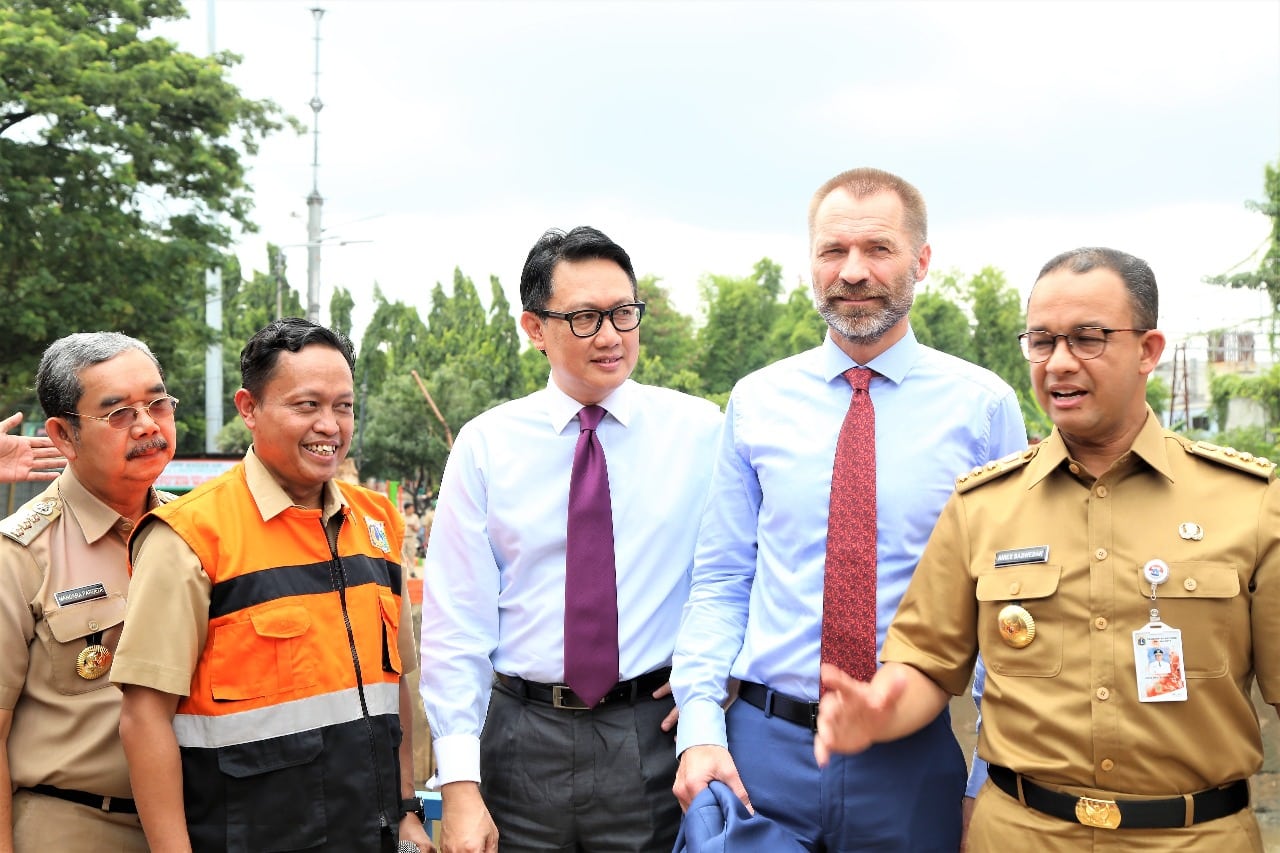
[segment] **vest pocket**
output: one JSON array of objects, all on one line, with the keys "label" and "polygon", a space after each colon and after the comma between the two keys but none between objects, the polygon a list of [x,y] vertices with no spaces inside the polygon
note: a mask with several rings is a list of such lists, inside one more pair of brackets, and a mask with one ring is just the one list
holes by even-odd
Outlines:
[{"label": "vest pocket", "polygon": [[314,663],[305,651],[305,643],[311,627],[311,615],[303,606],[291,605],[266,610],[250,611],[248,619],[210,627],[210,680],[212,695],[215,700],[243,700],[263,697],[311,686],[315,683]]},{"label": "vest pocket", "polygon": [[382,663],[384,672],[403,673],[404,669],[398,645],[398,633],[401,614],[395,596],[388,592],[379,592],[379,606],[382,625]]},{"label": "vest pocket", "polygon": [[227,836],[228,851],[302,850],[319,846],[327,841],[324,816],[325,798],[323,767],[315,766],[323,748],[323,734],[319,729],[218,749],[218,765],[225,777]]}]

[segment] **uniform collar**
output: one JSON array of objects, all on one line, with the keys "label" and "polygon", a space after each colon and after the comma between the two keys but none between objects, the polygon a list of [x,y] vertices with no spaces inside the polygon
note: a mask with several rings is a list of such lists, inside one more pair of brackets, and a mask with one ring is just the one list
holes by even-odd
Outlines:
[{"label": "uniform collar", "polygon": [[[252,445],[246,453],[244,460],[246,483],[263,521],[267,522],[296,505],[257,456]],[[323,490],[322,517],[326,522],[345,506],[345,500],[335,482],[331,480],[324,483]]]},{"label": "uniform collar", "polygon": [[[56,482],[56,492],[63,503],[72,508],[76,521],[84,535],[86,542],[92,544],[117,529],[124,531],[121,535],[126,537],[133,526],[133,521],[122,516],[95,496],[79,481],[72,467],[68,465]],[[154,509],[160,503],[153,487],[148,490],[147,509]]]},{"label": "uniform collar", "polygon": [[[1170,481],[1174,479],[1165,441],[1165,431],[1148,405],[1145,421],[1129,450],[1116,464],[1130,457],[1137,457]],[[1033,476],[1029,485],[1037,483],[1058,467],[1071,461],[1069,453],[1056,425],[1048,437],[1042,442],[1035,458],[1027,465]]]},{"label": "uniform collar", "polygon": [[[551,427],[557,434],[562,433],[583,407],[581,403],[563,392],[553,381],[549,381],[546,389],[547,397],[547,411]],[[629,378],[598,404],[607,411],[610,416],[626,427],[631,420],[635,396],[635,383]]]},{"label": "uniform collar", "polygon": [[833,382],[851,367],[868,367],[897,386],[902,382],[919,355],[922,348],[909,325],[904,337],[880,354],[864,365],[860,365],[847,355],[835,342],[830,331],[824,338],[822,347],[823,375],[828,384]]}]

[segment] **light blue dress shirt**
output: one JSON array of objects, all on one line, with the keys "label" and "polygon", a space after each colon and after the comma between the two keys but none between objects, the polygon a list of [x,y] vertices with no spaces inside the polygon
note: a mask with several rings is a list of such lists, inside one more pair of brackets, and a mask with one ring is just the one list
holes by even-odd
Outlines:
[{"label": "light blue dress shirt", "polygon": [[[563,683],[563,624],[568,491],[581,406],[551,382],[547,388],[483,413],[461,429],[447,462],[427,551],[422,612],[422,696],[435,741],[440,783],[479,779],[479,739],[486,716],[494,671],[544,683]],[[719,408],[706,400],[628,380],[600,404],[609,412],[596,430],[607,460],[614,528],[619,611],[620,679],[629,679],[668,665],[688,588],[698,522],[706,498],[721,419]]]},{"label": "light blue dress shirt", "polygon": [[[726,745],[724,711],[727,677],[756,682],[794,697],[814,701],[818,699],[823,584],[831,475],[836,442],[853,391],[842,373],[856,364],[827,337],[822,346],[768,366],[742,379],[730,396],[709,498],[698,538],[692,588],[677,640],[672,683],[681,710],[677,750],[700,744]],[[876,417],[877,510],[877,644],[879,648],[942,507],[954,489],[956,475],[1026,447],[1025,427],[1014,391],[990,371],[919,344],[912,331],[867,365],[878,373],[869,386]]]}]

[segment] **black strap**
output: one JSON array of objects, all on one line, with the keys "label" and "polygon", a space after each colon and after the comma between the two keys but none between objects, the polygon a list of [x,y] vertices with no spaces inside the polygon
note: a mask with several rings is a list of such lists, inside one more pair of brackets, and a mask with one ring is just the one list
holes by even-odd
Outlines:
[{"label": "black strap", "polygon": [[41,795],[48,796],[83,805],[96,809],[113,813],[137,814],[135,800],[127,798],[106,797],[76,790],[59,788],[51,785],[40,784],[25,789]]},{"label": "black strap", "polygon": [[[587,710],[587,706],[566,685],[535,682],[515,676],[497,674],[497,678],[501,684],[522,698],[567,710]],[[596,707],[618,703],[634,704],[639,701],[653,698],[651,694],[670,680],[670,667],[665,667],[625,681],[621,681],[605,694]]]},{"label": "black strap", "polygon": [[[1068,821],[1077,822],[1076,807],[1079,797],[1046,788],[1002,766],[989,765],[989,778],[1000,790],[1035,810]],[[1137,828],[1150,829],[1185,827],[1187,804],[1183,796],[1150,800],[1115,799],[1121,818],[1119,829]],[[1193,825],[1215,820],[1238,812],[1249,805],[1249,791],[1247,780],[1239,780],[1223,787],[1207,789],[1193,795]],[[1022,797],[1018,793],[1019,777],[1021,781]]]},{"label": "black strap", "polygon": [[741,699],[763,711],[768,716],[773,716],[816,732],[817,724],[818,703],[795,698],[768,688],[761,684],[745,681],[740,683],[738,695]]}]

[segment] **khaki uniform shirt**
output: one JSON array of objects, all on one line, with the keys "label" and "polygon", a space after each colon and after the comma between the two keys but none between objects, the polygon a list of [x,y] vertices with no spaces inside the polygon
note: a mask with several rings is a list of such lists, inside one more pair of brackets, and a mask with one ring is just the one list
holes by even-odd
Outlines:
[{"label": "khaki uniform shirt", "polygon": [[[1255,674],[1266,702],[1280,703],[1280,491],[1269,462],[1165,432],[1151,413],[1130,451],[1096,480],[1071,459],[1056,429],[1044,443],[962,479],[944,511],[884,643],[882,660],[911,663],[953,694],[962,693],[979,650],[987,667],[979,755],[1044,783],[1150,796],[1192,792],[1247,777],[1260,768],[1263,744],[1249,693]],[[1182,631],[1188,702],[1139,703],[1133,632],[1147,624],[1153,603],[1143,567],[1152,558],[1167,562],[1172,576],[1155,590],[1161,621]],[[996,614],[1016,602],[1034,617],[1035,637],[1024,649],[1003,642]]]},{"label": "khaki uniform shirt", "polygon": [[[207,640],[211,585],[199,558],[176,532],[166,524],[150,523],[139,535],[139,541],[133,544],[135,560],[172,568],[163,574],[153,573],[148,584],[140,588],[131,605],[134,621],[113,665],[112,680],[121,684],[142,684],[172,695],[188,696],[198,657]],[[268,520],[289,507],[293,503],[250,448],[245,459],[247,484],[263,518]],[[398,644],[405,677],[415,672],[418,656],[407,589],[408,569],[402,572],[402,608]],[[342,498],[338,489],[332,482],[325,484],[322,515],[326,523],[342,509]]]},{"label": "khaki uniform shirt", "polygon": [[[99,631],[105,647],[114,650],[125,614],[128,579],[126,542],[134,525],[91,495],[68,469],[35,499],[0,524],[0,667],[0,706],[14,712],[7,750],[14,788],[45,784],[112,797],[131,797],[125,757],[118,736],[120,695],[105,674],[89,680],[77,674],[77,658]],[[156,506],[160,499],[153,490],[149,505]]]}]

